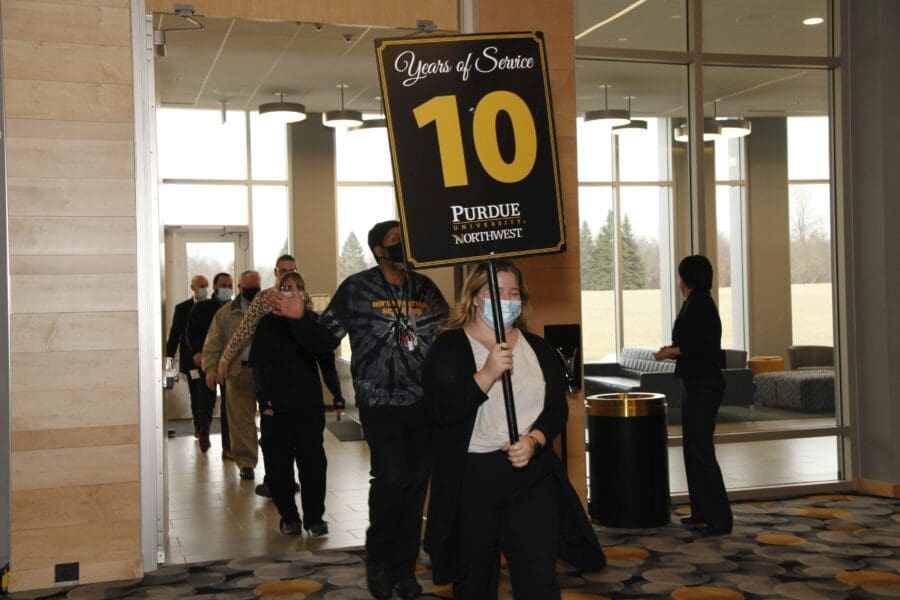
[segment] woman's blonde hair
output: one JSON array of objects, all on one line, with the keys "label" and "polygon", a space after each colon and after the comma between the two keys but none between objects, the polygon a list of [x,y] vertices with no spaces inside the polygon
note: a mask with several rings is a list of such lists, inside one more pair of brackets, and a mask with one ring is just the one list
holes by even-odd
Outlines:
[{"label": "woman's blonde hair", "polygon": [[[478,263],[471,270],[466,278],[460,299],[451,310],[445,329],[457,329],[462,328],[471,323],[478,317],[475,299],[479,292],[488,282],[488,272],[487,263]],[[530,310],[530,295],[526,286],[524,276],[518,267],[511,260],[501,259],[496,261],[496,271],[513,273],[516,277],[522,303],[522,312],[520,316],[513,324],[521,329],[526,329],[526,320],[527,314]]]},{"label": "woman's blonde hair", "polygon": [[305,281],[299,272],[293,271],[286,273],[279,278],[276,286],[278,290],[289,280],[294,280],[300,289],[304,300],[306,310],[313,310],[313,305],[310,297],[306,290]]}]

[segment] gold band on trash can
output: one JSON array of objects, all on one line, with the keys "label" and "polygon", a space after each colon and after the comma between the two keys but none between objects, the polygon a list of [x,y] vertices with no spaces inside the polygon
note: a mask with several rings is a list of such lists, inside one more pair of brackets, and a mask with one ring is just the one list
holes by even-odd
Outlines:
[{"label": "gold band on trash can", "polygon": [[616,417],[637,417],[661,415],[665,415],[667,411],[666,397],[662,394],[644,393],[622,393],[618,394],[601,394],[587,397],[587,407],[589,416]]}]

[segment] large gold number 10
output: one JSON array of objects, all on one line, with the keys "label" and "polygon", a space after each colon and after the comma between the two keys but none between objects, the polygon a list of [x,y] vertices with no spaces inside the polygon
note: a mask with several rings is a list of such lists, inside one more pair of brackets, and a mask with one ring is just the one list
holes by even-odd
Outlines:
[{"label": "large gold number 10", "polygon": [[[475,108],[473,118],[473,139],[477,155],[482,166],[491,178],[504,183],[513,183],[523,180],[533,170],[537,153],[537,137],[534,119],[527,105],[521,97],[509,91],[495,91],[484,96]],[[430,123],[435,123],[444,182],[445,187],[466,186],[468,181],[456,95],[435,96],[412,110],[420,129]],[[501,154],[496,133],[496,120],[500,111],[506,112],[512,124],[515,147],[515,154],[511,162],[506,162]]]}]

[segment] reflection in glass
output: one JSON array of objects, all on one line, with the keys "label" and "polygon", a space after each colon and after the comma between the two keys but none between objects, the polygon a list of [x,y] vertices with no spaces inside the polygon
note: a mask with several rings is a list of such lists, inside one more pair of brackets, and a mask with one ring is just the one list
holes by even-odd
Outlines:
[{"label": "reflection in glass", "polygon": [[687,31],[686,6],[684,0],[594,0],[575,2],[575,21],[576,45],[587,47],[633,48],[677,51],[686,49]]},{"label": "reflection in glass", "polygon": [[160,221],[166,225],[248,225],[247,186],[240,185],[160,184],[159,189],[160,211]]},{"label": "reflection in glass", "polygon": [[703,47],[706,52],[786,55],[829,56],[829,33],[832,23],[828,0],[807,0],[786,2],[779,0],[717,0],[703,2]]},{"label": "reflection in glass", "polygon": [[[274,273],[275,262],[279,256],[288,253],[288,231],[289,227],[288,190],[287,186],[254,185],[253,190],[253,246],[254,268],[260,272],[262,280],[262,287],[265,288],[275,284]],[[305,257],[297,257],[298,267],[302,274]]]},{"label": "reflection in glass", "polygon": [[[839,477],[837,454],[837,438],[833,436],[822,437],[720,444],[716,444],[716,457],[720,465],[727,489],[753,488],[762,486],[825,482],[836,481]],[[687,486],[684,470],[683,451],[681,447],[669,447],[670,488],[672,493],[687,493]],[[727,420],[720,408],[717,432],[723,432],[722,422]],[[680,428],[670,428],[670,435],[680,435]]]}]

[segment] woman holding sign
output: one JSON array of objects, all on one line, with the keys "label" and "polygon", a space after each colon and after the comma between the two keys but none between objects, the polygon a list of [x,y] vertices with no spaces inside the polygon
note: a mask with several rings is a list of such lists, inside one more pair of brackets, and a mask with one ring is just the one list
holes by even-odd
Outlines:
[{"label": "woman holding sign", "polygon": [[[455,598],[496,598],[498,589],[501,551],[507,556],[515,598],[560,598],[554,584],[557,555],[583,570],[600,570],[605,564],[604,556],[579,500],[551,446],[554,439],[565,427],[568,411],[563,370],[552,348],[540,337],[525,331],[525,316],[529,309],[529,297],[521,271],[510,261],[499,260],[496,267],[507,343],[496,344],[488,287],[488,266],[479,263],[468,276],[460,302],[454,308],[446,330],[434,343],[426,358],[423,374],[426,407],[434,423],[434,459],[425,546],[432,559],[434,583],[453,583]],[[499,382],[504,371],[511,371],[520,439],[510,445],[502,387]]]}]

